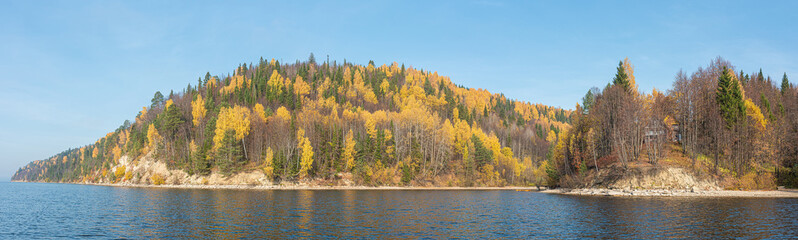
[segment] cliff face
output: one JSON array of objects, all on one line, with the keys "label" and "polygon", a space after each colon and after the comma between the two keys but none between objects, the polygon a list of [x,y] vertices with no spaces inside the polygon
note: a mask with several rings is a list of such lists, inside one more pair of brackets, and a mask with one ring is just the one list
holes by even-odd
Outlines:
[{"label": "cliff face", "polygon": [[206,176],[195,175],[191,175],[182,170],[175,169],[169,170],[164,162],[152,158],[148,155],[133,161],[127,156],[122,157],[117,165],[112,168],[112,172],[122,169],[120,172],[125,172],[125,176],[129,176],[129,178],[124,177],[120,179],[116,179],[112,182],[105,182],[105,180],[100,180],[96,182],[85,182],[88,183],[111,183],[130,184],[153,185],[167,184],[170,185],[270,185],[271,183],[261,169],[247,172],[242,172],[229,176],[224,176],[218,173],[213,173]]},{"label": "cliff face", "polygon": [[665,166],[661,167],[633,167],[624,171],[621,167],[615,166],[611,166],[590,174],[582,187],[589,188],[623,189],[627,190],[648,189],[679,190],[721,190],[717,181],[710,178],[705,178],[699,177],[687,170],[682,168]]}]

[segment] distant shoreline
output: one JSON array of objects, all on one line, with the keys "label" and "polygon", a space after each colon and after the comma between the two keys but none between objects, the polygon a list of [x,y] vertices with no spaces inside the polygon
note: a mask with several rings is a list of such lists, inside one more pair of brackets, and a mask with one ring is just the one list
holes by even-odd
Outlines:
[{"label": "distant shoreline", "polygon": [[569,195],[588,196],[630,197],[734,197],[757,198],[798,198],[798,190],[794,189],[784,190],[756,190],[748,191],[726,190],[698,190],[694,191],[688,190],[629,190],[607,189],[552,189],[541,191],[542,193]]}]

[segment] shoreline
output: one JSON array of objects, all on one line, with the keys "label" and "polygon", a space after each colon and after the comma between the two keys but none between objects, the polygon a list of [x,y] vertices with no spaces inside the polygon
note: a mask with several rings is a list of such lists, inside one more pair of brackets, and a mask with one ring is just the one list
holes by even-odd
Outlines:
[{"label": "shoreline", "polygon": [[[176,185],[170,184],[156,185],[140,184],[118,183],[58,183],[62,184],[89,185],[100,186],[119,187],[142,188],[180,189],[198,189],[221,190],[403,190],[472,190],[502,190],[531,191],[538,192],[538,187],[504,186],[506,187],[446,187],[398,186],[325,186],[303,185],[206,185],[186,184]],[[547,188],[541,187],[540,191],[543,191]],[[34,182],[37,183],[51,183],[49,182]],[[16,182],[25,182],[23,181],[13,181]]]},{"label": "shoreline", "polygon": [[[733,190],[678,190],[656,189],[630,190],[588,188],[576,189],[552,189],[532,187],[511,186],[499,187],[445,187],[399,186],[325,186],[303,185],[200,185],[190,184],[172,185],[168,184],[157,185],[119,183],[58,183],[62,184],[89,185],[97,186],[139,188],[172,189],[228,190],[280,190],[284,191],[303,190],[372,190],[405,191],[495,191],[499,190],[508,191],[536,192],[550,194],[581,196],[612,197],[624,198],[629,197],[635,198],[646,197],[652,198],[671,197],[732,197],[755,198],[798,198],[798,189],[774,190],[753,190],[749,191]],[[10,181],[14,182],[26,182],[24,181]],[[46,182],[33,182],[37,183],[48,183]]]},{"label": "shoreline", "polygon": [[784,190],[753,190],[749,191],[735,190],[675,190],[659,189],[637,190],[600,189],[589,188],[583,189],[553,189],[541,191],[542,193],[566,195],[587,196],[625,197],[733,197],[756,198],[798,198],[798,190],[794,189]]},{"label": "shoreline", "polygon": [[505,190],[528,191],[538,191],[536,187],[517,187],[513,186],[503,187],[441,187],[387,186],[317,186],[265,185],[165,185],[124,184],[95,184],[91,183],[81,185],[92,185],[118,187],[149,188],[178,189],[197,189],[220,190],[285,190],[289,191],[294,190],[398,190],[402,191],[413,190],[440,190],[444,191],[449,190],[473,190],[477,191],[492,190]]}]

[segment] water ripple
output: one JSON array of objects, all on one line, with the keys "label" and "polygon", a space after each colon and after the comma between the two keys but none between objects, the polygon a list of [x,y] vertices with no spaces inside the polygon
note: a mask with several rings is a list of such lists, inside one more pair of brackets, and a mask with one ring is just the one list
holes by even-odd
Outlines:
[{"label": "water ripple", "polygon": [[280,190],[274,191],[128,188],[58,184],[18,183],[0,183],[0,238],[25,239],[48,238],[131,239],[172,238],[337,238],[551,238],[565,239],[596,238],[796,238],[798,233],[798,199],[738,198],[618,198],[550,195],[530,192],[494,191],[333,191]]}]

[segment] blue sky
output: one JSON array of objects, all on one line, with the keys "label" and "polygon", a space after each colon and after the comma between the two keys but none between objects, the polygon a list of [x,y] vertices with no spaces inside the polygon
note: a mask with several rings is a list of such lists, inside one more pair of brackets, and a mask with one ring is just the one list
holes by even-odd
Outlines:
[{"label": "blue sky", "polygon": [[479,0],[475,1],[277,1],[2,1],[0,20],[0,179],[6,180],[21,166],[32,160],[46,158],[66,149],[89,144],[117,127],[147,105],[154,92],[181,89],[207,72],[217,75],[227,74],[241,63],[255,62],[262,56],[288,62],[306,59],[311,51],[319,59],[344,60],[361,64],[373,60],[378,64],[397,62],[438,72],[451,77],[455,83],[504,93],[511,98],[571,108],[591,86],[604,86],[612,77],[619,60],[628,57],[636,67],[637,84],[645,91],[669,89],[674,76],[680,69],[691,72],[718,56],[724,57],[740,69],[751,72],[763,69],[764,73],[778,79],[785,73],[798,81],[798,33],[796,29],[798,1],[500,1]]}]

